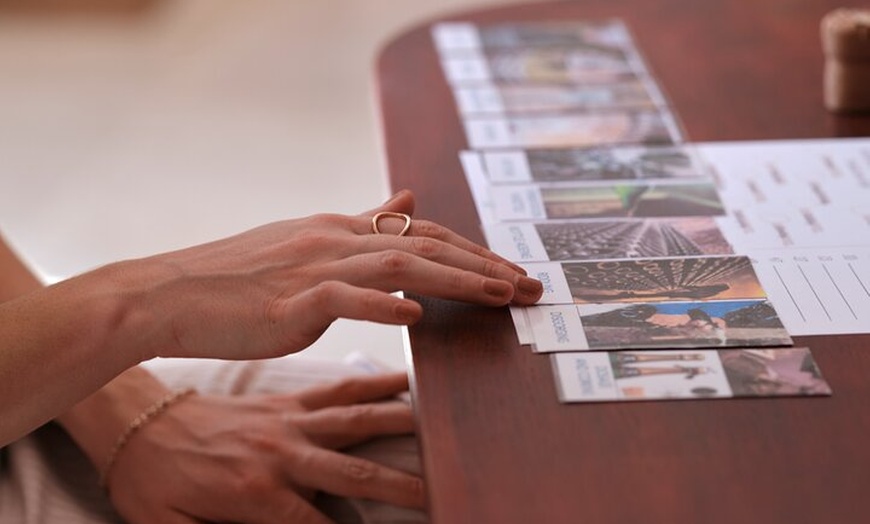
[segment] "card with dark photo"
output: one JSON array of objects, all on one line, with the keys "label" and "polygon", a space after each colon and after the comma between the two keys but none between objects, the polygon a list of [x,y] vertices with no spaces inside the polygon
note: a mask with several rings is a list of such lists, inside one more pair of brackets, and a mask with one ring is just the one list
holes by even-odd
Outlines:
[{"label": "card with dark photo", "polygon": [[610,302],[727,300],[761,298],[767,297],[747,256],[727,256],[720,257],[680,258],[567,262],[561,264],[570,292],[576,303],[601,303]]},{"label": "card with dark photo", "polygon": [[673,219],[653,219],[585,220],[484,224],[484,231],[490,249],[515,262],[588,260],[716,255],[734,254],[733,249],[720,230],[715,220],[710,217],[689,217]]},{"label": "card with dark photo", "polygon": [[564,402],[626,401],[794,396],[830,396],[832,391],[807,348],[753,349],[721,349],[720,350],[557,353],[552,356],[559,397]]},{"label": "card with dark photo", "polygon": [[615,303],[660,302],[762,299],[767,297],[757,277],[749,258],[744,256],[712,256],[703,257],[609,260],[565,262],[525,263],[521,264],[529,274],[547,283],[539,304],[596,303],[600,304]]}]

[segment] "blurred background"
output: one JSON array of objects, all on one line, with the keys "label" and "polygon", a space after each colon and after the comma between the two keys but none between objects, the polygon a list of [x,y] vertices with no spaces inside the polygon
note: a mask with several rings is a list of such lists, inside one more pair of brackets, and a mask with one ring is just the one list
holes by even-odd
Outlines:
[{"label": "blurred background", "polygon": [[[266,222],[321,212],[356,213],[378,205],[389,193],[379,133],[373,74],[377,50],[398,33],[429,18],[463,10],[514,2],[455,0],[0,0],[0,229],[16,249],[46,280],[55,281],[115,260],[138,257],[227,236]],[[397,366],[404,364],[400,328],[340,320],[304,357],[339,358],[359,349]]]}]

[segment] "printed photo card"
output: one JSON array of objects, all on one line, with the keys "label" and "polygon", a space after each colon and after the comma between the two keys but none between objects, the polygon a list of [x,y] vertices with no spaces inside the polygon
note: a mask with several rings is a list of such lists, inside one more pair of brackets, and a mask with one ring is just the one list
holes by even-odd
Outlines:
[{"label": "printed photo card", "polygon": [[823,377],[809,349],[802,347],[797,348],[763,349],[758,348],[744,349],[562,353],[551,356],[561,402],[585,402],[731,398],[742,397],[831,396],[831,388]]},{"label": "printed photo card", "polygon": [[489,184],[560,183],[590,182],[657,181],[677,180],[681,181],[712,180],[712,172],[692,145],[671,146],[605,146],[580,148],[487,151],[480,153],[480,168]]},{"label": "printed photo card", "polygon": [[521,264],[528,273],[544,283],[544,294],[539,304],[601,303],[622,303],[756,299],[767,297],[757,277],[749,258],[744,256],[710,257],[582,261]]},{"label": "printed photo card", "polygon": [[499,85],[488,83],[457,87],[453,91],[460,114],[467,117],[474,116],[527,114],[532,113],[551,113],[591,110],[630,109],[651,110],[665,105],[665,101],[655,84],[648,80],[639,79],[612,84],[592,85],[538,85],[518,84]]},{"label": "printed photo card", "polygon": [[519,48],[488,50],[474,50],[459,54],[452,54],[441,57],[442,68],[449,84],[459,86],[488,82],[500,84],[566,84],[588,85],[615,84],[650,75],[640,56],[634,48],[615,45],[584,43],[569,47]]},{"label": "printed photo card", "polygon": [[563,351],[724,347],[785,346],[792,345],[792,341],[771,303],[766,300],[736,300],[730,301],[634,303],[628,304],[598,304],[535,306],[522,309],[524,317],[514,318],[519,330],[529,333],[524,339],[533,346],[533,351],[541,353]]},{"label": "printed photo card", "polygon": [[560,148],[624,144],[668,145],[682,142],[683,134],[677,121],[667,109],[639,109],[600,110],[569,113],[500,116],[469,116],[463,120],[467,140],[471,149],[540,148]]},{"label": "printed photo card", "polygon": [[490,249],[508,259],[517,262],[532,262],[672,257],[735,254],[713,217],[688,217],[672,219],[636,219],[556,221],[500,223],[485,224],[483,228]]},{"label": "printed photo card", "polygon": [[604,181],[586,182],[493,184],[488,180],[481,156],[472,152],[464,152],[459,156],[483,224],[501,222],[609,218],[666,218],[723,216],[726,212],[714,181],[703,177],[658,181],[650,180],[618,182]]},{"label": "printed photo card", "polygon": [[432,34],[439,53],[446,56],[460,54],[470,51],[549,47],[572,47],[593,44],[632,49],[634,45],[628,30],[622,21],[615,19],[605,20],[573,22],[557,22],[505,23],[480,26],[472,23],[464,22],[441,23],[434,26]]}]

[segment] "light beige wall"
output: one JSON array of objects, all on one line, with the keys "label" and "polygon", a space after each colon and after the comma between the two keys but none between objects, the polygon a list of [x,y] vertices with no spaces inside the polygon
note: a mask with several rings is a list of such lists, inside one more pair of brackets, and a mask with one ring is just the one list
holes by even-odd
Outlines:
[{"label": "light beige wall", "polygon": [[[429,17],[450,11],[511,2],[452,0],[168,0],[156,2],[157,8],[134,17],[82,15],[60,17],[0,12],[0,228],[39,270],[49,277],[64,277],[115,259],[139,256],[227,235],[267,221],[325,211],[354,212],[376,205],[387,194],[377,130],[371,76],[375,52],[390,36]],[[395,328],[340,328],[327,344],[346,349],[364,340],[364,345],[398,347],[399,335]]]}]

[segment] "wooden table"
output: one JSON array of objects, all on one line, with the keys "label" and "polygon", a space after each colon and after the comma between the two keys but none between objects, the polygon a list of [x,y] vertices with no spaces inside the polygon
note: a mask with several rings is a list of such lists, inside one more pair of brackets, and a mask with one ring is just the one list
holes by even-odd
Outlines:
[{"label": "wooden table", "polygon": [[[832,398],[764,399],[562,405],[558,402],[549,359],[518,345],[507,309],[492,310],[416,296],[428,310],[425,319],[409,331],[413,384],[432,517],[436,523],[749,523],[870,522],[870,335],[799,337],[794,342],[811,347],[835,392]],[[870,117],[838,117],[822,108],[822,56],[819,41],[819,20],[841,2],[830,0],[587,0],[524,5],[455,15],[449,19],[485,23],[522,20],[623,18],[693,141],[772,139],[870,135]],[[382,50],[376,69],[389,174],[393,188],[411,188],[419,195],[418,216],[433,219],[477,241],[484,241],[456,153],[467,146],[454,103],[438,64],[427,24],[400,35]]]}]

